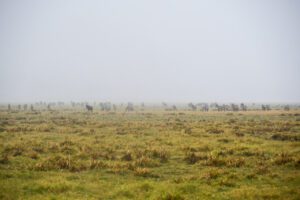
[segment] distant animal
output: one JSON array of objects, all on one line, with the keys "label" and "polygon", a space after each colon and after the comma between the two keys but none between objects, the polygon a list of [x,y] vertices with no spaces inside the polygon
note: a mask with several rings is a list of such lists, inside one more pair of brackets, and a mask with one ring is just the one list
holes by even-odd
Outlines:
[{"label": "distant animal", "polygon": [[130,103],[130,101],[127,105],[126,110],[125,108],[125,112],[128,111],[134,111],[134,107],[133,103]]},{"label": "distant animal", "polygon": [[247,111],[247,106],[243,103],[242,104],[241,102],[240,107],[242,111]]},{"label": "distant animal", "polygon": [[176,111],[177,109],[176,105],[173,105],[172,108],[173,111]]},{"label": "distant animal", "polygon": [[93,107],[89,105],[86,105],[86,109],[90,112],[93,112]]},{"label": "distant animal", "polygon": [[285,105],[284,108],[285,111],[289,111],[290,110],[290,106],[289,105]]},{"label": "distant animal", "polygon": [[234,111],[239,111],[239,105],[233,104],[229,105],[231,106],[231,110]]},{"label": "distant animal", "polygon": [[201,110],[205,112],[208,112],[209,110],[209,105],[205,103],[204,103]]},{"label": "distant animal", "polygon": [[101,111],[111,111],[112,107],[111,103],[109,102],[103,102],[105,103],[101,103],[99,104]]},{"label": "distant animal", "polygon": [[197,108],[193,103],[189,103],[188,106],[190,109],[194,111],[198,109]]},{"label": "distant animal", "polygon": [[271,110],[270,105],[263,105],[261,106],[263,111],[267,111]]}]

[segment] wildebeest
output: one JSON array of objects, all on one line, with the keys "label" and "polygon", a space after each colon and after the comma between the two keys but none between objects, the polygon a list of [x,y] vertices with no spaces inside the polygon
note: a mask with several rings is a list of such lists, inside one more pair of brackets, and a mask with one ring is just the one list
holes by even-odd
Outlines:
[{"label": "wildebeest", "polygon": [[93,112],[93,107],[89,105],[86,104],[86,108],[89,112]]},{"label": "wildebeest", "polygon": [[242,111],[247,111],[247,106],[243,103],[242,104],[241,102],[240,107]]},{"label": "wildebeest", "polygon": [[101,111],[111,111],[112,106],[110,102],[103,102],[105,103],[101,103],[99,104]]},{"label": "wildebeest", "polygon": [[133,103],[131,103],[129,102],[125,110],[126,111],[134,111],[134,108]]},{"label": "wildebeest", "polygon": [[173,111],[176,111],[177,109],[176,105],[173,105],[172,108]]},{"label": "wildebeest", "polygon": [[270,105],[263,105],[261,106],[263,111],[266,111],[271,110]]},{"label": "wildebeest", "polygon": [[225,104],[221,105],[216,104],[216,107],[218,111],[226,111],[226,105]]},{"label": "wildebeest", "polygon": [[192,103],[189,103],[188,106],[190,108],[192,108],[190,109],[194,111],[198,108]]},{"label": "wildebeest", "polygon": [[290,110],[290,106],[289,105],[285,105],[284,108],[285,111],[289,111]]},{"label": "wildebeest", "polygon": [[209,110],[209,105],[205,103],[204,103],[201,110],[205,112],[208,112]]},{"label": "wildebeest", "polygon": [[176,105],[173,105],[170,107],[165,108],[165,111],[176,111],[177,109]]},{"label": "wildebeest", "polygon": [[117,107],[114,103],[113,105],[112,108],[113,106],[113,111],[116,112],[117,111]]},{"label": "wildebeest", "polygon": [[230,107],[231,105],[231,110],[234,111],[239,111],[239,106],[235,104],[231,104]]}]

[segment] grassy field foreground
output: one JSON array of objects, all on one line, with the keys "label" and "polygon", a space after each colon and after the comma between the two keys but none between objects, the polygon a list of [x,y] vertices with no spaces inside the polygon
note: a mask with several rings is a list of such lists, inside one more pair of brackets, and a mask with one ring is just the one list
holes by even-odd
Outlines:
[{"label": "grassy field foreground", "polygon": [[160,199],[170,200],[193,199],[300,199],[300,116],[299,111],[273,111],[263,112],[259,111],[239,112],[162,112],[158,111],[123,113],[111,113],[98,112],[90,113],[72,110],[29,112],[19,111],[12,112],[0,111],[0,199]]}]

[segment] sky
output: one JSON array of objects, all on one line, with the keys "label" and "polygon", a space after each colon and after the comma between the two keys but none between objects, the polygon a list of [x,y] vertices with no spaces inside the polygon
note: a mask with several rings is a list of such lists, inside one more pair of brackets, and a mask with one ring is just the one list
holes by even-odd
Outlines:
[{"label": "sky", "polygon": [[185,0],[154,0],[148,1],[128,0],[0,0],[0,102],[68,101],[157,102],[165,101],[180,102],[300,102],[300,1],[294,0]]}]

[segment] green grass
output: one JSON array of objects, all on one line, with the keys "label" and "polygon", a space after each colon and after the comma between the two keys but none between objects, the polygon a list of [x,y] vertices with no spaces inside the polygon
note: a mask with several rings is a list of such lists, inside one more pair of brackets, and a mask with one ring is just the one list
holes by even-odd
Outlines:
[{"label": "green grass", "polygon": [[300,199],[300,117],[298,111],[274,111],[264,112],[256,111],[229,113],[225,112],[171,112],[151,111],[127,113],[112,113],[98,112],[90,113],[67,110],[33,112],[12,112],[0,111],[0,199],[163,199],[167,200],[190,199]]}]

